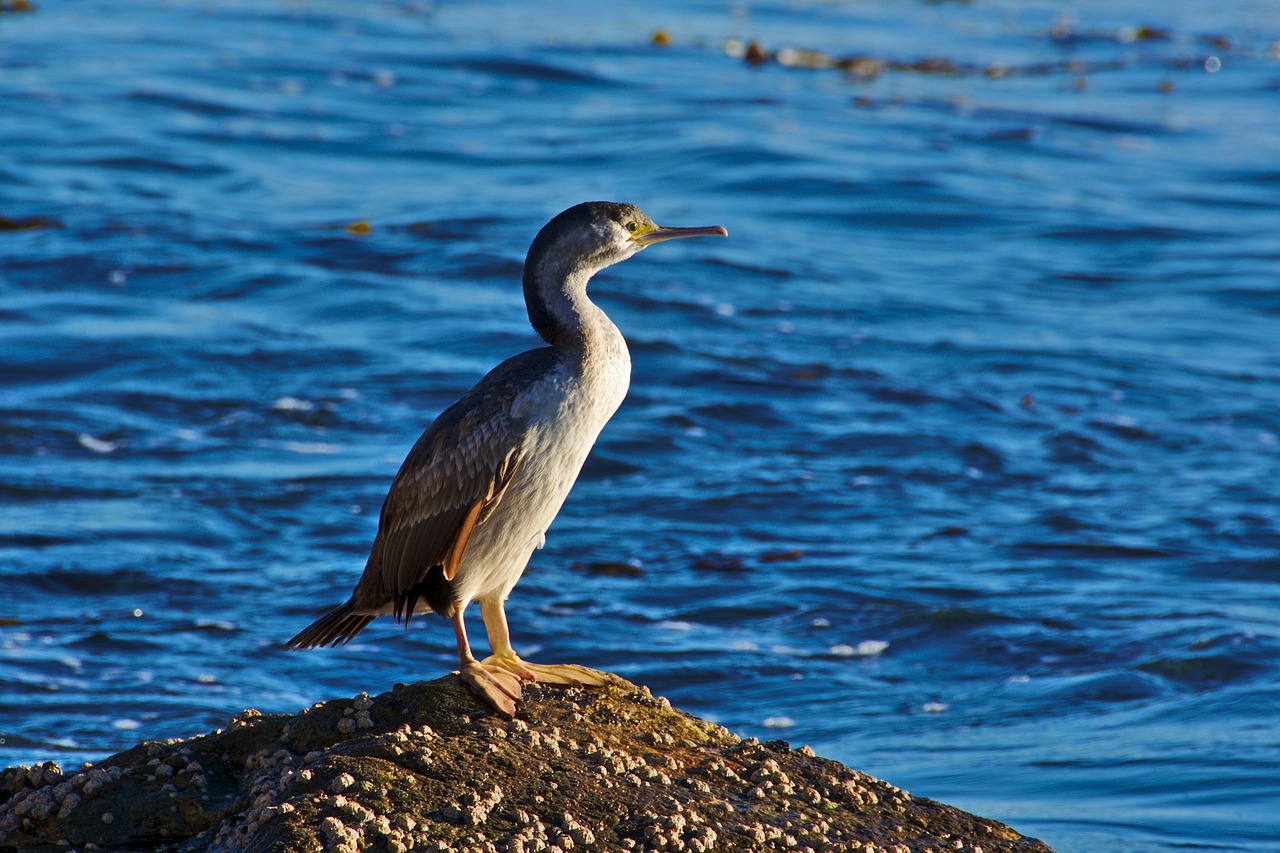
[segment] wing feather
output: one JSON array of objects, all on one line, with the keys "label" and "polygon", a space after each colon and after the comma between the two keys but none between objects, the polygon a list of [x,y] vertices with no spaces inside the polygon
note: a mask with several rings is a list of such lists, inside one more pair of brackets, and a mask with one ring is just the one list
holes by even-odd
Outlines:
[{"label": "wing feather", "polygon": [[440,568],[445,582],[455,578],[472,532],[491,518],[525,459],[530,428],[528,418],[512,413],[513,403],[521,391],[556,367],[555,351],[542,349],[523,353],[498,366],[462,399],[439,416],[415,443],[394,479],[382,508],[379,526],[364,573],[352,599],[361,607],[378,608],[390,603],[398,620],[410,618],[419,598],[426,597],[433,607],[437,605],[423,587],[431,571]]},{"label": "wing feather", "polygon": [[468,508],[442,561],[442,569],[445,580],[452,581],[457,572],[462,556],[481,510],[487,501],[482,499],[476,501]]}]

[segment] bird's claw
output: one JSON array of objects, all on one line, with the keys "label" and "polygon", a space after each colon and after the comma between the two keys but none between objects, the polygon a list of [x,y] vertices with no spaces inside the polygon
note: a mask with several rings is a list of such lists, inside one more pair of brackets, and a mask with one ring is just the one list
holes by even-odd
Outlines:
[{"label": "bird's claw", "polygon": [[460,677],[475,694],[506,718],[513,719],[516,712],[523,703],[523,685],[531,683],[576,687],[600,687],[614,682],[618,679],[611,674],[575,664],[543,665],[527,663],[514,654],[492,655],[481,661],[473,661],[462,666],[459,672]]},{"label": "bird's claw", "polygon": [[473,661],[462,666],[458,673],[465,684],[479,697],[507,719],[513,719],[518,708],[523,704],[522,697],[523,682],[519,676],[500,667],[493,666],[487,661],[481,662]]},{"label": "bird's claw", "polygon": [[524,682],[563,686],[583,687],[588,686],[594,687],[603,686],[614,681],[615,677],[607,673],[576,664],[554,664],[550,665],[529,663],[513,654],[492,655],[482,662],[486,665],[501,668],[515,675]]},{"label": "bird's claw", "polygon": [[601,687],[613,682],[615,677],[607,673],[576,664],[541,665],[525,663],[526,668],[531,672],[538,683],[564,686],[583,687]]}]

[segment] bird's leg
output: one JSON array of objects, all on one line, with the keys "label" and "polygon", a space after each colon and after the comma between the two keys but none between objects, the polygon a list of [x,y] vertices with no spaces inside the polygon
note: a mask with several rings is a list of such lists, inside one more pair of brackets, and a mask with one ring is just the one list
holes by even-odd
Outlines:
[{"label": "bird's leg", "polygon": [[487,631],[491,652],[485,663],[499,667],[512,673],[524,681],[533,682],[538,680],[535,674],[518,656],[511,645],[503,601],[480,601],[481,614]]},{"label": "bird's leg", "polygon": [[488,635],[492,654],[481,663],[486,666],[503,669],[526,681],[569,686],[603,686],[615,679],[612,675],[575,664],[542,665],[525,662],[518,656],[511,645],[505,611],[504,602],[500,599],[486,599],[479,602],[482,616]]},{"label": "bird's leg", "polygon": [[464,618],[464,607],[460,606],[450,615],[456,638],[459,660],[459,676],[470,689],[502,715],[510,719],[514,717],[522,695],[521,678],[505,668],[476,660],[472,654],[466,634]]}]

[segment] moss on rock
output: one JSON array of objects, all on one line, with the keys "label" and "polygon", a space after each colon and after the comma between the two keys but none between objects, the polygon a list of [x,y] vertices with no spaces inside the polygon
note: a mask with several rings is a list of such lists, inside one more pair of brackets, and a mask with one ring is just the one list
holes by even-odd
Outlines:
[{"label": "moss on rock", "polygon": [[672,709],[667,701],[624,681],[601,689],[527,688],[525,708],[510,722],[486,710],[454,676],[397,687],[384,694],[326,701],[293,716],[242,712],[223,730],[182,741],[146,742],[68,777],[52,764],[0,772],[0,850],[127,848],[264,851],[484,851],[491,853],[584,849],[694,851],[842,851],[908,853],[931,851],[1051,853],[1048,847],[1005,826],[930,800],[913,797],[891,785],[779,741],[742,740],[720,727]]}]

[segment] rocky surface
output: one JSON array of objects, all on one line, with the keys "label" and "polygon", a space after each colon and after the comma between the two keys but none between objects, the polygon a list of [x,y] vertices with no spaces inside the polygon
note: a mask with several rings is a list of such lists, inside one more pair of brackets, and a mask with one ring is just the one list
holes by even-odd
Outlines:
[{"label": "rocky surface", "polygon": [[747,851],[770,850],[920,853],[931,851],[1051,853],[1048,847],[1005,826],[905,792],[878,780],[779,741],[742,740],[720,727],[674,710],[667,701],[625,682],[602,689],[529,688],[525,706],[512,722],[490,713],[453,677],[398,687],[380,695],[331,700],[291,716],[242,712],[223,730],[181,741],[148,742],[73,773],[49,764],[0,772],[0,850],[141,849],[279,851],[551,851],[586,850]]}]

